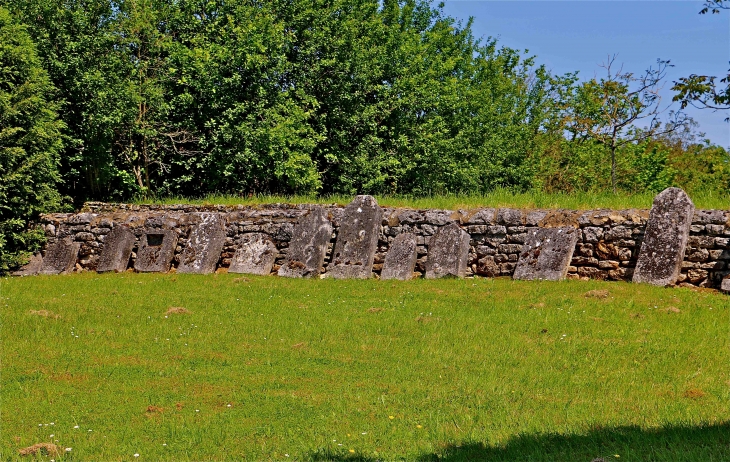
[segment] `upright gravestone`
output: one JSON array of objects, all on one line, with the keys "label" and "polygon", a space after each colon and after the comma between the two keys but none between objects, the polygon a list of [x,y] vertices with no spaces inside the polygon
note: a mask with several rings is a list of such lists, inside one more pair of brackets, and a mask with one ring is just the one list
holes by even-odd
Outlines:
[{"label": "upright gravestone", "polygon": [[392,279],[403,280],[408,280],[412,278],[417,256],[417,243],[415,235],[411,233],[401,233],[395,237],[390,246],[385,258],[380,278],[384,280]]},{"label": "upright gravestone", "polygon": [[141,236],[134,267],[137,272],[166,272],[170,269],[170,265],[172,260],[177,242],[177,235],[173,230],[159,229],[145,229]]},{"label": "upright gravestone", "polygon": [[37,275],[41,268],[43,263],[43,259],[42,255],[39,251],[31,257],[28,263],[21,268],[17,271],[12,274],[15,276],[26,276]]},{"label": "upright gravestone", "polygon": [[267,235],[262,233],[249,233],[243,235],[240,239],[229,268],[229,273],[241,273],[261,275],[266,275],[270,274],[277,254],[277,250],[275,245]]},{"label": "upright gravestone", "polygon": [[193,228],[186,245],[180,256],[180,262],[177,271],[179,273],[186,273],[205,274],[214,272],[225,242],[226,236],[226,231],[224,219],[217,213],[204,213],[199,214],[201,220],[199,224]]},{"label": "upright gravestone", "polygon": [[324,209],[320,207],[315,207],[295,225],[285,261],[278,271],[278,276],[289,277],[315,277],[319,275],[323,264],[327,248],[332,232],[332,226]]},{"label": "upright gravestone", "polygon": [[665,286],[675,284],[679,276],[681,267],[685,252],[695,207],[691,200],[681,188],[668,188],[657,195],[653,202],[633,277],[633,282]]},{"label": "upright gravestone", "polygon": [[39,274],[48,274],[52,275],[69,273],[74,269],[81,243],[73,241],[73,237],[67,237],[57,241],[46,249],[46,252],[40,269]]},{"label": "upright gravestone", "polygon": [[560,280],[565,278],[577,243],[581,232],[572,227],[559,227],[557,228],[540,228],[529,230],[514,272],[513,279],[524,280]]},{"label": "upright gravestone", "polygon": [[467,264],[470,241],[470,235],[453,222],[438,229],[432,237],[428,246],[428,255],[425,267],[425,279],[433,279],[445,277],[456,277],[461,278],[465,276]]},{"label": "upright gravestone", "polygon": [[105,236],[104,245],[96,268],[99,273],[112,271],[117,272],[122,272],[126,270],[133,248],[136,238],[134,234],[130,231],[128,227],[119,225],[114,227],[112,231]]},{"label": "upright gravestone", "polygon": [[327,273],[334,278],[340,279],[351,278],[366,279],[371,276],[374,258],[377,245],[382,216],[382,211],[374,197],[367,195],[358,195],[344,210],[333,253],[332,263],[328,267]]}]

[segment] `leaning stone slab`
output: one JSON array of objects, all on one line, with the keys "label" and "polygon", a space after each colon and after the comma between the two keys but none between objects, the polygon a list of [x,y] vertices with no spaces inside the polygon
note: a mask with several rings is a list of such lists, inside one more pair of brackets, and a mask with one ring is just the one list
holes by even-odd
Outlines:
[{"label": "leaning stone slab", "polygon": [[242,273],[260,275],[266,275],[270,274],[277,254],[277,249],[274,243],[266,234],[260,233],[249,233],[243,235],[240,239],[229,268],[229,273]]},{"label": "leaning stone slab", "polygon": [[367,195],[358,195],[345,209],[340,221],[341,223],[333,253],[332,262],[327,271],[330,276],[337,279],[353,278],[366,279],[371,276],[373,262],[377,245],[382,216],[382,211],[374,197]]},{"label": "leaning stone slab", "polygon": [[73,241],[73,237],[68,237],[57,241],[46,249],[46,252],[40,269],[39,274],[63,274],[71,272],[76,264],[77,258],[81,243]]},{"label": "leaning stone slab", "polygon": [[433,279],[445,277],[456,277],[461,278],[466,275],[466,271],[469,248],[470,238],[469,234],[454,223],[451,223],[438,229],[432,237],[428,246],[428,255],[425,267],[425,279]]},{"label": "leaning stone slab", "polygon": [[293,229],[286,259],[278,271],[278,276],[289,277],[315,277],[319,276],[325,258],[326,250],[332,234],[332,225],[328,219],[326,211],[321,207],[315,207],[306,215],[300,219]]},{"label": "leaning stone slab", "polygon": [[678,188],[669,188],[656,195],[649,216],[632,281],[638,283],[647,283],[659,286],[666,286],[675,284],[679,276],[689,235],[695,208],[691,200],[684,191]]},{"label": "leaning stone slab", "polygon": [[727,293],[730,293],[730,276],[727,276],[721,281],[720,290]]},{"label": "leaning stone slab", "polygon": [[37,275],[41,268],[43,263],[43,259],[42,254],[39,252],[32,256],[29,262],[17,271],[12,274],[15,276],[28,276]]},{"label": "leaning stone slab", "polygon": [[416,236],[411,233],[403,233],[396,236],[392,242],[384,260],[380,278],[384,280],[392,279],[403,280],[408,280],[412,278],[417,258],[417,247]]},{"label": "leaning stone slab", "polygon": [[221,254],[226,238],[226,230],[224,220],[219,213],[199,213],[201,221],[190,233],[190,236],[186,245],[180,256],[180,263],[177,270],[178,273],[185,273],[206,274],[214,272]]},{"label": "leaning stone slab", "polygon": [[122,272],[126,270],[136,238],[134,234],[130,231],[128,227],[119,225],[113,228],[111,232],[106,236],[97,266],[97,272]]},{"label": "leaning stone slab", "polygon": [[566,278],[569,266],[581,232],[573,227],[569,227],[545,228],[533,229],[527,232],[527,237],[523,246],[512,279],[523,280],[560,280]]},{"label": "leaning stone slab", "polygon": [[139,246],[134,267],[137,272],[165,272],[169,271],[174,252],[177,242],[177,235],[173,230],[157,229],[145,229],[140,238]]}]

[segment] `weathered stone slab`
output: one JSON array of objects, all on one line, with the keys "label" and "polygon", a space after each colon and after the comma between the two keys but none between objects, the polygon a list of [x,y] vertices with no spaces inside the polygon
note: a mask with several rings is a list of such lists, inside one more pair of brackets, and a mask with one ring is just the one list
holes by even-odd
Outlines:
[{"label": "weathered stone slab", "polygon": [[532,229],[527,232],[527,238],[523,246],[512,279],[525,280],[560,280],[565,278],[578,240],[581,232],[573,227],[560,227],[556,228],[542,228]]},{"label": "weathered stone slab", "polygon": [[433,279],[445,277],[456,277],[461,278],[465,276],[466,272],[470,238],[469,234],[454,223],[439,228],[431,238],[428,247],[428,254],[425,269],[425,279]]},{"label": "weathered stone slab", "polygon": [[40,269],[39,274],[62,274],[71,272],[74,269],[81,243],[77,242],[73,242],[73,238],[69,236],[50,245],[47,249]]},{"label": "weathered stone slab", "polygon": [[695,208],[691,200],[684,191],[678,188],[668,188],[655,197],[649,217],[633,277],[633,282],[665,286],[675,284],[679,276],[689,235]]},{"label": "weathered stone slab", "polygon": [[334,249],[332,261],[327,271],[330,276],[337,279],[353,278],[366,279],[371,277],[372,267],[377,245],[382,216],[382,211],[374,197],[367,195],[359,195],[345,208]]},{"label": "weathered stone slab", "polygon": [[185,273],[206,274],[214,272],[221,254],[226,238],[226,230],[224,220],[220,214],[203,212],[199,214],[200,218],[200,223],[192,229],[187,243],[180,256],[180,262],[177,271],[179,273]]},{"label": "weathered stone slab", "polygon": [[169,271],[174,252],[177,242],[177,235],[173,230],[157,229],[145,229],[140,238],[136,261],[134,267],[137,272],[165,272]]},{"label": "weathered stone slab", "polygon": [[136,239],[135,235],[130,231],[128,227],[119,225],[113,228],[111,232],[105,236],[104,245],[96,268],[99,273],[112,271],[117,272],[122,272],[126,270]]},{"label": "weathered stone slab", "polygon": [[31,257],[29,262],[18,270],[13,273],[14,276],[28,276],[37,275],[41,269],[43,263],[43,259],[42,255],[39,251]]},{"label": "weathered stone slab", "polygon": [[720,290],[727,293],[730,293],[730,276],[727,276],[721,281]]},{"label": "weathered stone slab", "polygon": [[290,242],[286,259],[278,271],[278,276],[289,277],[315,277],[319,276],[325,258],[326,250],[332,234],[332,226],[327,217],[326,211],[321,207],[315,207],[298,221],[292,232],[292,238]]},{"label": "weathered stone slab", "polygon": [[237,248],[233,256],[229,269],[229,273],[241,273],[261,275],[270,275],[277,253],[277,249],[274,243],[266,234],[260,233],[249,233],[243,235],[238,242]]},{"label": "weathered stone slab", "polygon": [[384,280],[392,279],[403,280],[408,280],[412,278],[417,258],[417,247],[416,236],[411,233],[401,233],[394,238],[385,257],[380,278]]}]

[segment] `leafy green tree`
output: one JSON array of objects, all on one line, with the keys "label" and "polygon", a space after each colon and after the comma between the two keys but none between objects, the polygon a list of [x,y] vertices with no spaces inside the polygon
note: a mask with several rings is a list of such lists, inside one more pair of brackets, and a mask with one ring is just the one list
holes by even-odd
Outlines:
[{"label": "leafy green tree", "polygon": [[59,180],[58,170],[59,152],[62,148],[61,132],[63,125],[57,118],[58,105],[47,99],[55,92],[37,56],[34,45],[25,27],[14,21],[8,10],[0,7],[0,274],[27,262],[27,251],[36,251],[44,240],[43,230],[27,229],[41,213],[50,211],[59,206],[60,198],[55,188]]}]

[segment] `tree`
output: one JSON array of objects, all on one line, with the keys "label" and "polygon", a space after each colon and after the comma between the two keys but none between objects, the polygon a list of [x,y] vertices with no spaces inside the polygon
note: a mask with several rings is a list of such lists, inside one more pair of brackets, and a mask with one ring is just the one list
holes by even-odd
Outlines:
[{"label": "tree", "polygon": [[[599,80],[595,78],[577,86],[564,105],[564,125],[574,141],[592,140],[606,146],[610,153],[611,161],[611,184],[613,192],[616,193],[616,154],[618,149],[625,144],[638,142],[678,130],[686,125],[689,121],[688,117],[680,111],[669,113],[669,120],[664,123],[660,120],[660,115],[667,110],[668,106],[662,106],[660,93],[669,63],[658,59],[656,68],[651,67],[642,74],[637,76],[620,68],[615,73],[612,68],[615,60],[615,54],[604,65],[607,75]],[[636,125],[640,123],[647,123],[643,128]]]},{"label": "tree", "polygon": [[34,45],[25,27],[15,22],[7,9],[0,7],[0,274],[24,263],[29,251],[38,250],[44,239],[44,231],[35,229],[28,230],[28,226],[42,213],[50,211],[59,206],[60,198],[55,188],[59,180],[58,170],[59,152],[62,147],[61,131],[63,127],[57,116],[58,105],[47,98],[54,94],[54,90],[37,56]]},{"label": "tree", "polygon": [[[682,108],[691,105],[701,109],[726,110],[730,109],[730,70],[729,68],[728,75],[719,79],[719,86],[717,76],[711,76],[692,74],[688,77],[683,77],[674,82],[672,89],[678,93],[672,99],[680,102]],[[722,10],[730,9],[730,0],[707,0],[699,14],[705,14],[709,12],[713,14],[718,14]],[[730,116],[724,120],[730,123]]]}]

